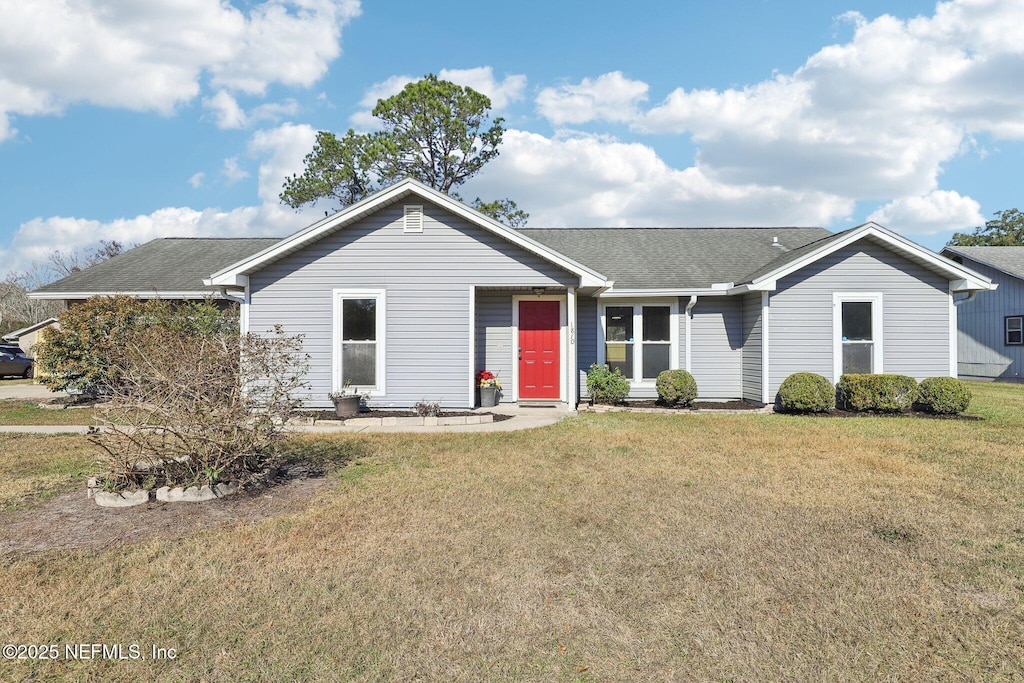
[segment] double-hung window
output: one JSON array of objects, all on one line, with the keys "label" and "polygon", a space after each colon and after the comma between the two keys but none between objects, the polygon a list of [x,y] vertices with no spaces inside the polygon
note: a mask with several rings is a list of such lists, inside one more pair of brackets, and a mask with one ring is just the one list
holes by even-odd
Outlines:
[{"label": "double-hung window", "polygon": [[1020,345],[1024,344],[1024,316],[1008,316],[1004,318],[1005,334],[1005,345]]},{"label": "double-hung window", "polygon": [[383,290],[334,290],[334,357],[333,390],[338,391],[347,386],[360,392],[384,393],[384,344],[385,296]]},{"label": "double-hung window", "polygon": [[882,293],[835,293],[833,297],[834,303],[833,317],[834,331],[834,369],[836,382],[841,374],[883,373],[882,362]]},{"label": "double-hung window", "polygon": [[634,383],[651,382],[663,371],[674,367],[673,360],[676,355],[672,352],[676,342],[673,332],[673,305],[665,303],[638,303],[626,305],[607,305],[604,309],[605,336],[604,359],[609,368],[618,370]]}]

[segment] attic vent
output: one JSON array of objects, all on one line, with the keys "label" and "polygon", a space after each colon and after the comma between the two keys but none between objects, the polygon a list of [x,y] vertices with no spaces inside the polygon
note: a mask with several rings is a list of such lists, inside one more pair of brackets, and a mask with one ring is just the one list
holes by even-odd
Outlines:
[{"label": "attic vent", "polygon": [[785,249],[785,248],[780,242],[778,237],[773,235],[772,239],[771,246],[777,248],[781,249]]},{"label": "attic vent", "polygon": [[423,233],[423,220],[422,205],[404,205],[404,215],[403,232],[408,233]]}]

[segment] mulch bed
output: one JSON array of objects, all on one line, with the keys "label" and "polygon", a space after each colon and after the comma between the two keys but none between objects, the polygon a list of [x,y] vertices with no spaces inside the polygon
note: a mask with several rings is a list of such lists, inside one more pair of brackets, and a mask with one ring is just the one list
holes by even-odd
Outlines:
[{"label": "mulch bed", "polygon": [[712,401],[695,401],[689,406],[668,405],[656,400],[634,400],[625,402],[624,407],[631,408],[654,408],[683,411],[698,410],[710,411],[719,410],[759,410],[759,407],[751,403],[740,400],[724,401],[720,402]]},{"label": "mulch bed", "polygon": [[[415,411],[407,410],[379,410],[371,409],[345,419],[398,417],[420,417]],[[499,422],[513,418],[514,416],[496,413],[483,413],[467,411],[441,411],[437,417],[456,417],[489,414],[493,415],[492,422]],[[329,420],[336,421],[340,419],[335,411],[324,410],[322,411],[299,411],[295,414],[302,417],[312,418],[316,421],[321,420]]]}]

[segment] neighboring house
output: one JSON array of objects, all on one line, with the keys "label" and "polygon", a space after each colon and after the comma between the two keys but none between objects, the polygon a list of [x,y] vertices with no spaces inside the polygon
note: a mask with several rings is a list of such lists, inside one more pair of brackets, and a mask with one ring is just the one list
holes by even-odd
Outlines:
[{"label": "neighboring house", "polygon": [[[560,402],[574,407],[586,393],[585,374],[591,363],[608,363],[630,377],[632,397],[655,397],[654,380],[660,371],[679,367],[693,372],[702,398],[742,398],[759,403],[774,403],[779,384],[793,371],[814,371],[836,381],[842,372],[891,372],[923,377],[956,375],[956,314],[952,295],[991,289],[990,280],[872,223],[836,234],[817,228],[691,228],[511,229],[416,181],[406,179],[284,239],[209,269],[204,288],[241,301],[241,329],[260,333],[280,324],[287,333],[302,334],[311,365],[309,407],[327,407],[327,394],[348,382],[377,406],[410,406],[425,398],[449,409],[473,405],[476,371],[498,372],[504,387],[502,401]],[[97,276],[97,292],[148,290],[126,280],[116,288]],[[173,268],[180,258],[165,249],[162,268]],[[43,289],[53,295],[68,288],[63,280]],[[149,244],[117,257],[123,265]],[[178,281],[176,288],[193,289],[198,286]]]},{"label": "neighboring house", "polygon": [[998,284],[998,289],[992,293],[958,302],[959,354],[959,373],[967,378],[1019,380],[1024,376],[1024,247],[947,247],[942,253],[953,260],[963,264]]},{"label": "neighboring house", "polygon": [[3,341],[18,345],[26,355],[33,356],[33,349],[40,340],[43,332],[52,326],[59,328],[56,318],[50,318],[35,324],[9,333],[3,336]]}]

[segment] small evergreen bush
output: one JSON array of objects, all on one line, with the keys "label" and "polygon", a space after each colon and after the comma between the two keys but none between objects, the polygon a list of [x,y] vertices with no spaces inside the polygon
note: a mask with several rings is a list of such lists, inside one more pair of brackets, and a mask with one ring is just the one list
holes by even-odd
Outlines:
[{"label": "small evergreen bush", "polygon": [[835,386],[826,378],[818,374],[807,372],[798,372],[788,376],[780,386],[778,392],[779,402],[782,409],[788,412],[826,412],[836,407],[836,395]]},{"label": "small evergreen bush", "polygon": [[920,383],[917,401],[923,409],[929,412],[939,414],[958,414],[966,410],[972,398],[971,392],[965,383],[957,379],[949,377],[935,377],[925,379]]},{"label": "small evergreen bush", "polygon": [[839,402],[843,408],[856,411],[903,412],[910,410],[917,398],[918,392],[917,382],[913,377],[891,374],[846,374],[841,376],[838,386]]},{"label": "small evergreen bush", "polygon": [[630,389],[628,379],[616,368],[613,372],[605,365],[592,364],[587,374],[587,388],[595,403],[610,404],[622,403],[628,395]]},{"label": "small evergreen bush", "polygon": [[662,371],[656,379],[656,386],[659,399],[667,405],[689,405],[698,395],[697,385],[692,375],[684,369]]}]

